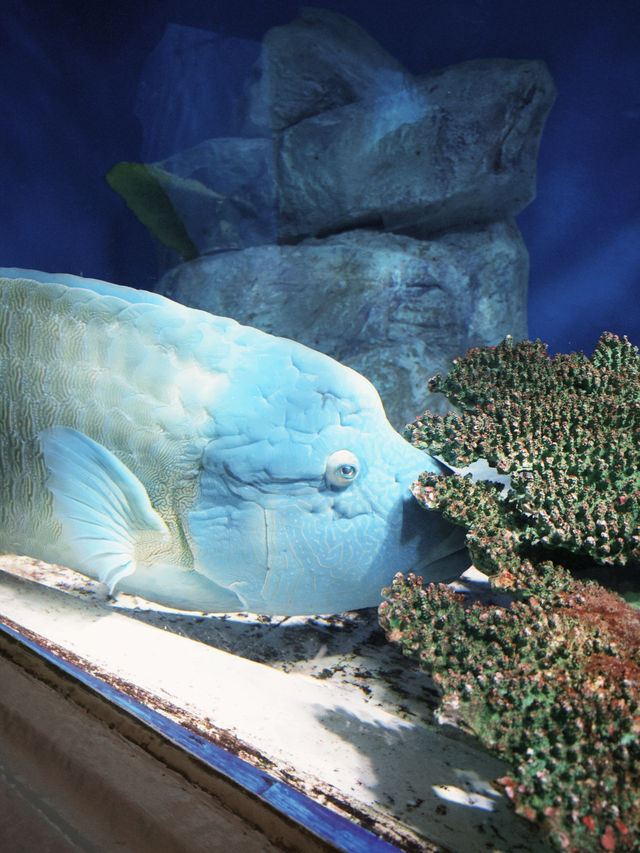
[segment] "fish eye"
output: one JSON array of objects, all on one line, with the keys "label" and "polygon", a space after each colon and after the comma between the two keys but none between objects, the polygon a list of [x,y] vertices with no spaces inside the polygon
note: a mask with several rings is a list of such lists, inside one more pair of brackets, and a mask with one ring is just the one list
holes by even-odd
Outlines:
[{"label": "fish eye", "polygon": [[339,450],[329,455],[326,461],[325,472],[325,478],[328,485],[344,488],[357,478],[359,471],[359,462],[356,456],[351,452],[347,450]]}]

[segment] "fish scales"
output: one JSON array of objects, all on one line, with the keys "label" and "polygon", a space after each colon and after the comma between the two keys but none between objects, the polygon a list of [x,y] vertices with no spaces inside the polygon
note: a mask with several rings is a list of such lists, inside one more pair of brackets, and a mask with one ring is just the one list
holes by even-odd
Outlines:
[{"label": "fish scales", "polygon": [[[174,492],[179,485],[193,491],[193,471],[185,463],[182,476],[175,476],[181,465],[181,444],[191,444],[194,436],[173,431],[169,437],[152,414],[154,405],[177,405],[164,391],[166,384],[155,380],[162,376],[168,384],[179,365],[173,364],[168,348],[155,345],[135,325],[118,323],[119,306],[97,294],[53,284],[26,288],[20,280],[4,280],[0,286],[0,305],[8,319],[3,325],[4,332],[0,344],[0,379],[3,395],[2,442],[0,456],[3,487],[27,476],[38,484],[39,501],[26,503],[8,522],[3,520],[0,547],[13,550],[30,530],[38,541],[49,541],[53,512],[51,496],[45,487],[46,470],[36,436],[41,430],[55,424],[73,428],[112,448],[138,478],[147,483],[153,501],[170,516]],[[136,371],[135,352],[153,350],[155,360],[160,366],[153,377]],[[115,358],[117,352],[129,352],[129,359]],[[44,548],[44,559],[59,556]],[[16,453],[28,441],[28,453]],[[15,469],[16,460],[21,467],[22,478]]]}]

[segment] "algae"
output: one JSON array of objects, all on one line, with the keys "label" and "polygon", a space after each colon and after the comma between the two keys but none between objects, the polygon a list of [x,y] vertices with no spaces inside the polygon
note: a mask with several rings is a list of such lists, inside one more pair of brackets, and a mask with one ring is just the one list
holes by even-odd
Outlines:
[{"label": "algae", "polygon": [[169,196],[163,186],[162,178],[175,181],[175,177],[155,167],[140,163],[130,162],[120,162],[111,168],[105,177],[110,187],[124,199],[128,207],[158,240],[181,255],[186,261],[198,257],[198,250],[188,233],[180,217],[176,212]]}]

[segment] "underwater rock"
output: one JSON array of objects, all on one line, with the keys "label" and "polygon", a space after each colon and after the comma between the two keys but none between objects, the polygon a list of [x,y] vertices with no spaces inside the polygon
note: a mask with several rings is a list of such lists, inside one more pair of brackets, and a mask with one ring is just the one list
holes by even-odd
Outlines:
[{"label": "underwater rock", "polygon": [[[517,338],[526,336],[526,299],[528,256],[517,227],[508,220],[467,229],[453,230],[430,241],[360,229],[322,239],[307,239],[294,246],[264,246],[200,258],[169,271],[159,283],[158,290],[180,302],[260,327],[266,331],[294,339],[331,355],[366,375],[380,392],[389,419],[395,426],[403,426],[427,405],[427,384],[435,372],[448,370],[454,357],[473,346],[497,343],[508,332]],[[443,398],[434,394],[428,404],[437,409]]]},{"label": "underwater rock", "polygon": [[142,157],[148,162],[160,161],[177,151],[186,149],[208,138],[234,136],[239,130],[236,108],[243,94],[244,78],[259,55],[260,46],[258,42],[168,21],[161,39],[147,58],[141,73],[136,96],[135,111],[142,128]]},{"label": "underwater rock", "polygon": [[[503,496],[501,486],[457,476],[422,475],[412,489],[419,502],[467,529],[466,542],[475,567],[488,575],[491,589],[511,597],[511,603],[499,606],[468,602],[449,587],[435,583],[423,588],[421,578],[397,576],[379,612],[387,636],[431,673],[443,692],[443,701],[486,745],[513,764],[513,776],[501,780],[519,814],[538,823],[556,847],[564,851],[637,850],[640,817],[637,807],[640,784],[640,611],[623,600],[640,602],[640,493],[637,474],[640,464],[640,354],[627,340],[604,332],[590,360],[581,352],[549,358],[542,343],[506,341],[497,347],[476,349],[457,361],[448,377],[435,377],[429,387],[446,395],[459,411],[443,418],[427,413],[405,431],[413,444],[458,467],[482,459],[510,478],[511,490]],[[588,579],[595,577],[621,595]]]},{"label": "underwater rock", "polygon": [[243,135],[269,136],[313,115],[348,104],[366,97],[370,98],[399,89],[409,76],[405,69],[354,21],[338,13],[327,10],[307,7],[300,10],[297,17],[289,24],[271,28],[263,38],[261,54],[255,70],[258,77],[248,88],[248,100]]},{"label": "underwater rock", "polygon": [[171,200],[175,210],[179,211],[200,255],[276,242],[278,238],[275,215],[275,199],[274,154],[273,141],[266,139],[220,138],[206,140],[151,167],[161,180],[164,191]]},{"label": "underwater rock", "polygon": [[[513,60],[475,60],[425,76],[410,84],[403,78],[395,92],[332,109],[302,121],[268,139],[225,138],[209,140],[152,165],[166,177],[164,188],[200,254],[275,242],[281,243],[357,227],[375,227],[420,237],[456,226],[503,219],[519,213],[534,197],[536,160],[543,124],[554,97],[554,86],[543,62]],[[222,215],[213,199],[222,199],[233,216]],[[134,207],[125,188],[116,188],[144,222],[140,210]],[[178,179],[172,184],[167,175]]]},{"label": "underwater rock", "polygon": [[536,159],[544,122],[555,96],[553,83],[544,62],[491,59],[470,61],[415,79],[415,85],[400,87],[395,93],[321,113],[284,131],[278,154],[278,211],[280,240],[365,225],[405,231],[418,227],[425,233],[458,225],[504,218],[520,212],[535,196]]},{"label": "underwater rock", "polygon": [[[447,229],[510,218],[534,198],[536,157],[544,121],[556,95],[552,80],[543,62],[498,59],[476,60],[414,78],[354,22],[337,13],[305,8],[291,24],[271,29],[265,36],[261,57],[261,77],[248,85],[244,134],[263,133],[263,139],[223,135],[202,141],[153,164],[118,164],[110,173],[110,184],[162,244],[158,250],[161,273],[196,253],[202,255],[275,243],[281,244],[356,227],[371,227],[422,238]],[[176,113],[177,140],[193,137],[195,127],[179,122],[184,99],[164,77],[165,66],[172,82],[176,66],[187,74],[187,90],[202,101],[204,84],[196,69],[215,67],[231,48],[214,34],[171,25],[141,79],[137,110],[155,127],[154,115],[169,107]],[[228,120],[221,128],[242,125]],[[161,148],[169,146],[164,134]],[[240,43],[245,58],[250,54]]]},{"label": "underwater rock", "polygon": [[[556,94],[544,62],[500,59],[474,60],[414,79],[355,23],[329,11],[305,10],[290,24],[267,32],[261,59],[262,77],[249,83],[243,132],[254,136],[209,138],[148,167],[171,209],[154,232],[163,243],[158,254],[161,274],[177,267],[159,283],[161,291],[191,304],[318,347],[368,375],[379,390],[393,424],[401,425],[426,406],[426,383],[433,373],[447,370],[453,357],[473,346],[494,345],[507,334],[526,338],[527,253],[512,219],[534,196],[536,158],[544,121]],[[143,222],[157,223],[156,212],[143,210],[145,201],[122,181],[117,189]],[[189,242],[197,248],[200,260],[182,265]],[[443,398],[433,394],[428,403],[436,410],[448,407]],[[178,34],[197,52],[199,42],[190,34]],[[209,58],[218,49],[203,37],[203,49]],[[173,226],[182,221],[188,241]]]}]

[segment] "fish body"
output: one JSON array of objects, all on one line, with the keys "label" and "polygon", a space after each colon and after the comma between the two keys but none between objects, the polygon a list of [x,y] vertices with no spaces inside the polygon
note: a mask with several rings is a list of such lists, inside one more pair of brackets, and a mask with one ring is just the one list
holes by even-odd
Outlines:
[{"label": "fish body", "polygon": [[179,304],[158,295],[89,279],[5,268],[0,277],[0,552],[23,554],[67,566],[105,583],[112,594],[116,588],[169,606],[213,612],[246,610],[268,614],[328,613],[375,605],[396,571],[419,570],[430,580],[452,573],[437,560],[461,548],[461,539],[436,515],[416,508],[408,488],[423,470],[440,470],[436,461],[407,443],[388,423],[377,392],[362,375],[305,346]]}]

